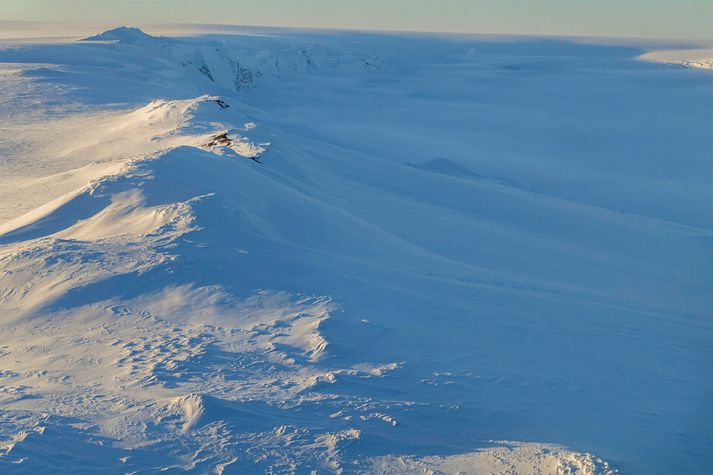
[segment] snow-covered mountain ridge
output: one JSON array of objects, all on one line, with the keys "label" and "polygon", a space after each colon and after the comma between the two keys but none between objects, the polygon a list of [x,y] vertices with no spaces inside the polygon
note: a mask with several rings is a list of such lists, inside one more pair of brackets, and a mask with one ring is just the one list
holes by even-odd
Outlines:
[{"label": "snow-covered mountain ridge", "polygon": [[151,36],[135,28],[121,27],[86,39],[83,41],[105,41],[128,53],[144,54],[148,49],[155,59],[160,58],[165,65],[178,68],[177,73],[195,79],[196,73],[206,80],[226,89],[238,91],[253,87],[261,78],[270,79],[278,78],[287,74],[320,74],[377,72],[385,68],[385,63],[375,50],[363,51],[363,48],[354,48],[349,52],[314,44],[307,44],[275,50],[255,49],[237,49],[219,41],[206,42],[201,45],[169,38]]},{"label": "snow-covered mountain ridge", "polygon": [[[399,367],[399,363],[338,365],[336,361],[319,364],[330,344],[318,330],[335,306],[325,297],[292,296],[283,292],[259,291],[242,301],[221,285],[196,286],[182,281],[189,268],[195,282],[208,282],[194,267],[239,269],[247,253],[233,247],[267,235],[278,241],[288,241],[250,220],[221,217],[227,208],[248,206],[252,199],[246,191],[261,183],[239,153],[216,153],[216,148],[205,144],[213,132],[206,133],[231,107],[213,96],[187,101],[156,101],[112,123],[112,133],[123,134],[150,123],[162,132],[151,138],[169,149],[123,163],[116,173],[94,179],[90,184],[0,228],[4,291],[0,298],[2,306],[17,316],[10,321],[13,335],[27,333],[13,344],[11,353],[34,353],[34,321],[42,315],[46,344],[54,356],[50,364],[43,358],[26,358],[3,376],[7,385],[2,402],[19,406],[24,399],[45,398],[49,406],[33,404],[33,412],[14,418],[2,462],[33,471],[45,467],[33,447],[64,427],[66,417],[74,417],[79,409],[74,399],[88,389],[112,402],[81,405],[81,413],[99,423],[103,435],[124,441],[112,459],[123,470],[158,471],[174,457],[179,461],[175,468],[203,471],[222,466],[242,470],[276,470],[285,463],[336,471],[345,470],[341,447],[362,437],[351,421],[382,421],[385,428],[398,426],[400,412],[410,409],[411,403],[328,394],[328,386],[338,380],[380,378]],[[472,455],[485,467],[498,466],[503,456],[519,458],[524,450],[531,454],[519,463],[536,463],[582,473],[611,473],[604,461],[533,446],[517,446]],[[327,431],[278,424],[289,408],[316,409],[313,424],[324,426],[321,414],[331,413]],[[89,450],[93,466],[116,470],[103,452],[93,449],[94,437],[82,431],[70,439],[74,450]],[[246,434],[240,405],[259,402],[274,414]],[[201,459],[185,459],[185,444],[205,444]],[[225,233],[220,240],[200,243],[204,229]],[[34,384],[13,385],[21,374],[36,374]],[[162,456],[140,447],[159,438]],[[125,296],[118,305],[111,289],[121,289]],[[68,457],[65,467],[87,463]],[[276,201],[294,201],[288,194]],[[384,467],[393,462],[383,458]]]}]

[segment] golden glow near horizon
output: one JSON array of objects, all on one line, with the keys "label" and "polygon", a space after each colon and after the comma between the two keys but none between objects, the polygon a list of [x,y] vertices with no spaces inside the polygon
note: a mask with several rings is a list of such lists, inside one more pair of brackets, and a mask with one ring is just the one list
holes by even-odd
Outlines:
[{"label": "golden glow near horizon", "polygon": [[695,39],[713,39],[710,23],[713,19],[713,0],[600,0],[596,1],[548,0],[263,0],[153,0],[149,2],[137,0],[4,0],[0,4],[0,20],[15,21],[49,21],[106,22],[132,24],[161,23],[172,22],[305,27],[517,34],[606,36]]}]

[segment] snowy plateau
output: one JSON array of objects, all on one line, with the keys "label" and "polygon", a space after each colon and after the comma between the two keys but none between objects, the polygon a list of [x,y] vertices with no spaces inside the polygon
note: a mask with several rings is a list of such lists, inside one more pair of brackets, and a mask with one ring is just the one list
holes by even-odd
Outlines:
[{"label": "snowy plateau", "polygon": [[125,27],[65,39],[0,39],[0,474],[290,473],[428,473],[580,475],[705,474],[713,470],[713,140],[713,56],[655,56],[661,45],[616,41],[223,27],[179,34]]}]

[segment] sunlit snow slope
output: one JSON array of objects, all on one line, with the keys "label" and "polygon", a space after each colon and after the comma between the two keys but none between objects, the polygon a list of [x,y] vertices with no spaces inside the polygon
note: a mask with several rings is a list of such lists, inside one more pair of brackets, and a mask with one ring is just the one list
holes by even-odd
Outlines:
[{"label": "sunlit snow slope", "polygon": [[409,36],[254,29],[189,38],[151,36],[138,29],[120,28],[76,42],[47,44],[0,43],[0,467],[2,473],[446,473],[641,474],[706,473],[713,464],[713,165],[710,146],[713,76],[710,72],[636,60],[644,52],[633,48],[526,39]]}]

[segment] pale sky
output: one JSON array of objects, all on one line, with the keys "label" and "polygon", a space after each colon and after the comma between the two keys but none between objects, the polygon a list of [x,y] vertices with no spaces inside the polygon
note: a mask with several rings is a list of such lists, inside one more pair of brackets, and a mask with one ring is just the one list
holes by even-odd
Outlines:
[{"label": "pale sky", "polygon": [[125,24],[169,23],[173,22],[333,28],[399,30],[550,35],[566,35],[697,39],[713,40],[713,0],[0,0],[0,20],[49,21],[71,21]]}]

